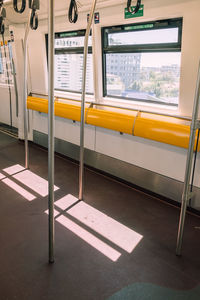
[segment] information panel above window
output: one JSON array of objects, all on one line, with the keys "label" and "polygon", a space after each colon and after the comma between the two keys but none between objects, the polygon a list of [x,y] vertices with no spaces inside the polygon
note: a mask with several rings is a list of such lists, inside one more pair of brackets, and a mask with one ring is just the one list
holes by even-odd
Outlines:
[{"label": "information panel above window", "polygon": [[[85,30],[79,30],[81,31],[65,32],[55,33],[55,89],[61,91],[65,91],[75,93],[81,93],[82,89],[82,82],[83,64],[84,42]],[[90,35],[89,40],[89,46],[88,51],[89,51],[87,63],[86,93],[93,94],[93,72],[92,49],[92,38]]]},{"label": "information panel above window", "polygon": [[124,25],[102,28],[103,46],[103,62],[104,84],[104,96],[143,102],[156,103],[177,106],[179,98],[180,71],[181,51],[182,19],[172,19],[138,24]]}]

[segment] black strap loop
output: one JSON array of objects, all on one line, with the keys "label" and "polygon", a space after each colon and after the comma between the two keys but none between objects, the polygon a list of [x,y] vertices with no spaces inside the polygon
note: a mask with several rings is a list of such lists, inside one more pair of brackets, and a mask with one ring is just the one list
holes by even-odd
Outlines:
[{"label": "black strap loop", "polygon": [[0,17],[0,34],[2,34],[3,35],[5,31],[5,28],[4,21],[3,17]]},{"label": "black strap loop", "polygon": [[76,0],[71,0],[69,8],[68,17],[70,23],[76,23],[78,19],[78,9],[77,5]]},{"label": "black strap loop", "polygon": [[0,33],[3,37],[5,30],[4,20],[6,16],[6,14],[5,8],[3,8],[3,2],[5,1],[1,0],[0,1]]},{"label": "black strap loop", "polygon": [[36,10],[32,9],[32,11],[30,21],[30,26],[32,30],[37,30],[38,26],[38,16],[36,12]]},{"label": "black strap loop", "polygon": [[136,14],[139,10],[141,5],[141,0],[137,0],[137,3],[135,9],[132,10],[131,5],[132,0],[127,0],[127,6],[128,12],[132,14]]},{"label": "black strap loop", "polygon": [[18,0],[13,0],[13,5],[14,9],[16,12],[21,14],[22,13],[23,13],[26,7],[26,0],[22,0],[21,8],[19,10],[18,7]]}]

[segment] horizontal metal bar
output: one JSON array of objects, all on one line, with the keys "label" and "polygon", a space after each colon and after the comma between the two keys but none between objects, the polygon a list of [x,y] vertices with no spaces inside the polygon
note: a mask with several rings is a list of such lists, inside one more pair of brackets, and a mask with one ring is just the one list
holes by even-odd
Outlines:
[{"label": "horizontal metal bar", "polygon": [[[108,107],[125,110],[138,112],[139,111],[141,113],[147,113],[164,116],[167,117],[171,117],[183,120],[190,121],[192,120],[192,118],[188,116],[182,116],[170,114],[159,112],[152,111],[148,110],[139,110],[137,109],[120,106],[106,104],[93,102],[94,101],[86,101],[87,104],[92,104],[93,106]],[[67,100],[70,101],[81,102],[81,100],[74,99],[70,99],[63,97],[55,96],[55,99]],[[31,95],[34,95],[46,97],[49,95],[43,94],[41,94],[32,92]]]}]

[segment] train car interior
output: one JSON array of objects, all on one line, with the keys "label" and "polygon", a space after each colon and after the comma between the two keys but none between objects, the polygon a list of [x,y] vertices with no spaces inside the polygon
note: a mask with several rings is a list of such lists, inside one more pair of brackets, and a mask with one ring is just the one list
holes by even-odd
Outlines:
[{"label": "train car interior", "polygon": [[200,0],[194,0],[27,0],[0,0],[0,267],[0,300],[200,300],[200,111]]}]

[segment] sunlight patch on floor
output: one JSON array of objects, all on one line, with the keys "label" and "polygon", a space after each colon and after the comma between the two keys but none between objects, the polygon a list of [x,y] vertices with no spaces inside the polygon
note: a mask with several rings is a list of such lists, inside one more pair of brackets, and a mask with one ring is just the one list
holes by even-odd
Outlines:
[{"label": "sunlight patch on floor", "polygon": [[[37,193],[38,194],[44,197],[48,195],[48,181],[39,176],[28,170],[26,170],[13,176],[13,178],[14,178]],[[54,189],[54,191],[58,190],[59,188],[55,186]]]},{"label": "sunlight patch on floor", "polygon": [[0,179],[1,181],[4,177],[5,179],[5,174],[4,176],[1,172],[0,174]]},{"label": "sunlight patch on floor", "polygon": [[60,209],[65,210],[71,206],[71,205],[75,204],[78,200],[77,198],[69,194],[67,195],[55,202],[55,205],[60,208]]},{"label": "sunlight patch on floor", "polygon": [[[114,249],[86,230],[65,216],[63,215],[58,216],[59,212],[55,210],[54,211],[54,215],[57,216],[56,221],[72,232],[87,243],[100,252],[113,261],[117,261],[121,255],[121,253]],[[48,214],[48,211],[44,212]]]},{"label": "sunlight patch on floor", "polygon": [[18,164],[4,169],[2,170],[9,175],[13,175],[26,169],[22,166]]},{"label": "sunlight patch on floor", "polygon": [[[55,202],[55,206],[62,211],[55,210],[54,212],[56,221],[103,254],[113,261],[117,261],[121,255],[119,251],[115,249],[116,246],[124,250],[130,254],[138,244],[142,240],[143,236],[107,215],[83,201],[81,201],[72,195],[68,194]],[[0,173],[0,180],[5,184],[29,201],[36,199],[36,196],[32,194],[12,180],[12,178],[24,185],[38,194],[44,197],[48,195],[48,181],[19,165],[15,165],[4,169],[3,172],[7,173],[11,178],[7,178],[4,174]],[[59,189],[57,186],[53,186],[55,191]],[[76,223],[76,221],[83,224],[83,228],[80,224]],[[44,212],[48,214],[48,211]]]},{"label": "sunlight patch on floor", "polygon": [[[75,218],[91,229],[99,234],[116,245],[129,253],[131,253],[141,240],[143,236],[131,229],[110,217],[105,214],[82,201],[81,201],[65,212]],[[63,198],[55,202],[56,206],[64,210],[65,210],[73,204],[79,200],[72,195],[68,195]]]},{"label": "sunlight patch on floor", "polygon": [[[38,194],[43,197],[47,196],[48,194],[48,181],[37,175],[29,170],[26,169],[22,166],[18,164],[7,168],[5,168],[1,171],[7,173],[10,178],[9,180],[6,176],[1,173],[0,174],[0,180],[1,180],[6,184],[20,194],[25,198],[30,201],[34,199],[36,199],[37,198],[13,181],[12,180],[13,177],[14,179]],[[54,191],[57,191],[59,188],[56,186],[54,186]],[[5,177],[5,181],[3,180]]]},{"label": "sunlight patch on floor", "polygon": [[31,201],[35,199],[36,199],[36,197],[17,184],[13,181],[7,178],[3,179],[2,182],[6,184],[8,186],[14,190],[19,194],[29,201]]}]

